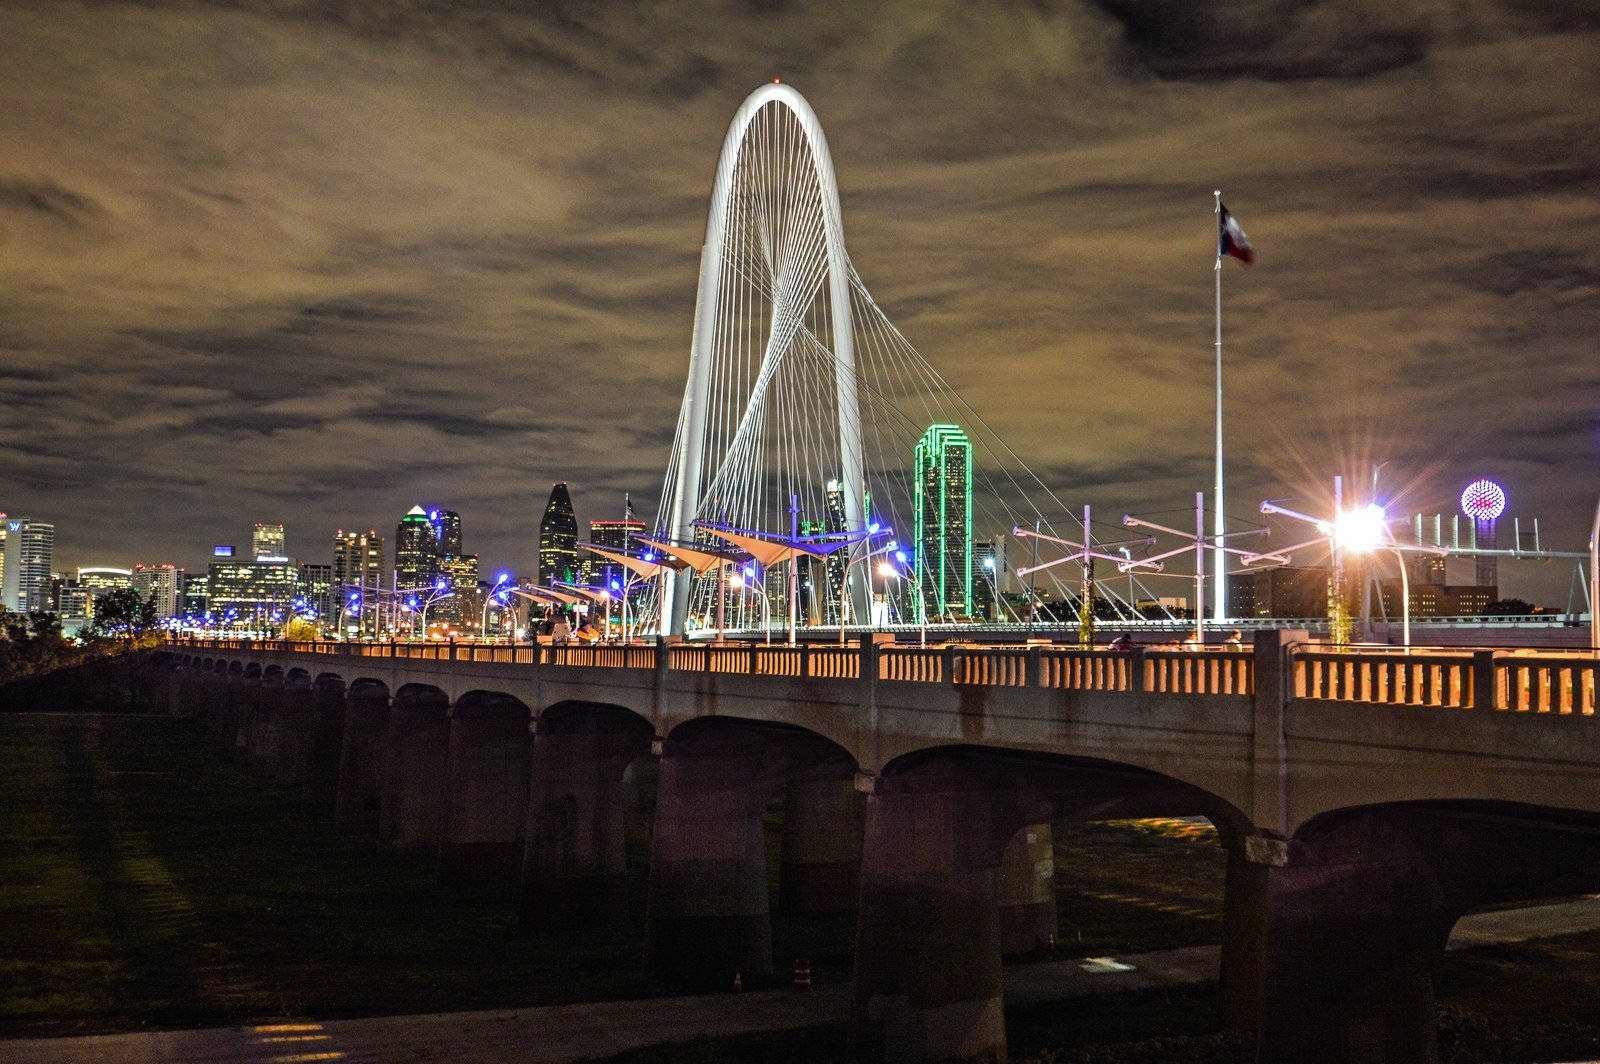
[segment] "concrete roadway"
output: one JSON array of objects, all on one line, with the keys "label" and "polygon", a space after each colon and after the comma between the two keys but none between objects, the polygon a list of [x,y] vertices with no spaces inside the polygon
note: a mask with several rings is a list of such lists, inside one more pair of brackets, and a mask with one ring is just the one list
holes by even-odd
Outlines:
[{"label": "concrete roadway", "polygon": [[[775,1032],[845,1022],[849,1005],[849,984],[834,984],[803,993],[775,991],[595,1003],[510,1010],[364,1018],[318,1023],[308,1020],[239,1027],[50,1039],[0,1040],[0,1061],[33,1064],[280,1064],[417,1062],[421,1064],[568,1064],[648,1045],[765,1031]],[[1030,963],[1005,970],[1007,1005],[1034,1004],[1093,994],[1209,981],[1216,978],[1218,947],[1206,946],[1120,957]],[[1476,914],[1460,920],[1452,935],[1449,948],[1518,941],[1600,928],[1600,895],[1567,903]]]}]

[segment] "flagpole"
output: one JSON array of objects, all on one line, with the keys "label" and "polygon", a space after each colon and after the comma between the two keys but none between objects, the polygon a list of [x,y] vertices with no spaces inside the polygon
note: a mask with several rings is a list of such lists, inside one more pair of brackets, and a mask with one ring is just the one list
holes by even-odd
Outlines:
[{"label": "flagpole", "polygon": [[1226,569],[1226,553],[1224,549],[1225,511],[1223,451],[1222,336],[1222,262],[1220,190],[1214,190],[1214,213],[1217,224],[1218,243],[1214,270],[1215,292],[1215,476],[1213,506],[1214,548],[1213,615],[1219,622],[1225,617]]}]

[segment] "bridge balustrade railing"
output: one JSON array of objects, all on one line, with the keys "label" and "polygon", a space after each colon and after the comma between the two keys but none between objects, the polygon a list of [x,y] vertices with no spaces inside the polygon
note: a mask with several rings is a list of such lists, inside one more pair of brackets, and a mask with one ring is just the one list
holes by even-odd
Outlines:
[{"label": "bridge balustrade railing", "polygon": [[1413,650],[1410,654],[1379,651],[1339,651],[1297,650],[1293,656],[1293,687],[1296,698],[1335,701],[1357,701],[1385,704],[1465,708],[1480,704],[1477,690],[1482,662],[1474,653],[1446,653]]},{"label": "bridge balustrade railing", "polygon": [[1185,650],[1144,650],[1140,691],[1156,693],[1250,696],[1254,693],[1254,658],[1252,652],[1239,649],[1207,649]]},{"label": "bridge balustrade railing", "polygon": [[1135,675],[1138,658],[1131,652],[1069,649],[1041,649],[1039,653],[1040,671],[1037,686],[1074,690],[1122,691],[1137,690]]},{"label": "bridge balustrade railing", "polygon": [[890,645],[879,648],[878,657],[878,680],[899,682],[941,683],[945,681],[944,663],[946,655],[943,649]]},{"label": "bridge balustrade railing", "polygon": [[1510,711],[1519,712],[1594,715],[1600,695],[1600,657],[1593,654],[1585,656],[1530,655],[1515,653],[1496,659],[1498,706]]}]

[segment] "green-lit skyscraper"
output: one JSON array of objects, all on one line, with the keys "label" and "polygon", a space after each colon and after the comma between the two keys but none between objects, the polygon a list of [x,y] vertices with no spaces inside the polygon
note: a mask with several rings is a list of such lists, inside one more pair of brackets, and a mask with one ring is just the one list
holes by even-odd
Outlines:
[{"label": "green-lit skyscraper", "polygon": [[915,448],[915,489],[916,583],[920,587],[928,619],[970,614],[972,595],[971,487],[972,457],[969,438],[958,425],[934,424],[927,429]]}]

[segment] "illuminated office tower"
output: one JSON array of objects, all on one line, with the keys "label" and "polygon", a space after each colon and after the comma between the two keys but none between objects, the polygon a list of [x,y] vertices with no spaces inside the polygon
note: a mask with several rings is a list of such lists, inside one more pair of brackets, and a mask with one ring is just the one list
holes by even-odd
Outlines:
[{"label": "illuminated office tower", "polygon": [[553,485],[539,528],[538,566],[537,581],[540,586],[549,586],[552,581],[576,582],[578,574],[577,539],[577,524],[566,482],[558,482]]},{"label": "illuminated office tower", "polygon": [[[376,634],[381,613],[376,588],[387,586],[384,539],[373,530],[363,533],[341,530],[334,535],[333,551],[332,591],[336,598],[338,615],[350,609],[352,593],[360,593],[359,609],[349,611],[353,619],[358,611],[361,616],[361,629],[369,634]],[[336,615],[329,622],[342,627],[356,622],[347,618],[344,625],[339,625],[341,617]]]},{"label": "illuminated office tower", "polygon": [[[645,527],[643,521],[631,520],[592,520],[589,525],[589,542],[595,546],[602,547],[621,553],[631,553],[630,548],[635,548],[634,537],[643,534]],[[589,554],[584,563],[584,582],[590,585],[610,588],[613,582],[623,586],[630,578],[626,568],[620,564],[596,554]]]},{"label": "illuminated office tower", "polygon": [[130,574],[130,583],[142,599],[150,600],[153,596],[157,618],[166,618],[180,615],[181,591],[184,572],[168,562],[155,565],[136,564]]},{"label": "illuminated office tower", "polygon": [[431,587],[438,575],[438,541],[435,527],[429,513],[419,506],[415,506],[402,517],[397,528],[395,554],[396,589],[401,590]]},{"label": "illuminated office tower", "polygon": [[45,611],[50,610],[50,581],[53,562],[54,524],[33,521],[29,518],[1,516],[0,528],[4,529],[3,561],[0,565],[0,607],[14,612]]},{"label": "illuminated office tower", "polygon": [[968,614],[972,601],[971,490],[972,460],[970,440],[958,425],[937,424],[928,427],[915,449],[915,577],[928,619],[941,619]]},{"label": "illuminated office tower", "polygon": [[285,529],[283,524],[255,523],[252,535],[252,557],[258,559],[273,558],[282,558],[286,556],[286,546]]}]

